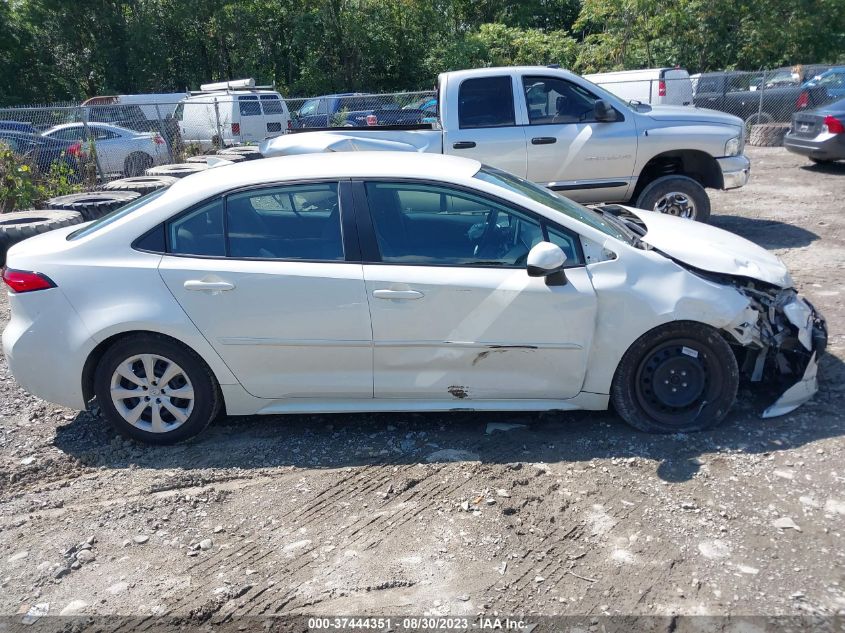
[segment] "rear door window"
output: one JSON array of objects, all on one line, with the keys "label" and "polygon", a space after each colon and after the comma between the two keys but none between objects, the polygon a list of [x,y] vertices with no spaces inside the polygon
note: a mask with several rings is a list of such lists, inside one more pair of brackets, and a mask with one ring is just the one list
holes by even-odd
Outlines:
[{"label": "rear door window", "polygon": [[511,76],[497,76],[469,79],[462,82],[459,89],[459,103],[458,112],[460,129],[515,126],[515,114]]},{"label": "rear door window", "polygon": [[229,256],[233,258],[252,258],[298,260],[339,261],[344,260],[338,196],[338,187],[336,183],[303,184],[248,191],[229,195],[226,202],[228,249]]},{"label": "rear door window", "polygon": [[239,111],[241,116],[260,116],[262,113],[260,104],[257,96],[238,96]]},{"label": "rear door window", "polygon": [[223,257],[226,253],[226,248],[224,232],[224,208],[222,198],[217,198],[181,215],[167,224],[167,234],[170,253],[181,255],[210,256]]},{"label": "rear door window", "polygon": [[283,106],[280,98],[274,95],[263,95],[259,98],[265,114],[284,114]]}]

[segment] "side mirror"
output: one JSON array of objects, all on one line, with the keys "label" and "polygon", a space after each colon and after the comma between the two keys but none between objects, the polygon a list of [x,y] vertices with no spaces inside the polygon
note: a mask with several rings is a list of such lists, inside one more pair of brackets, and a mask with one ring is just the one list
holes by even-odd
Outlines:
[{"label": "side mirror", "polygon": [[562,285],[566,283],[566,279],[563,269],[566,260],[566,256],[562,249],[556,245],[549,242],[539,242],[529,252],[527,258],[527,272],[530,277],[545,277],[548,285]]},{"label": "side mirror", "polygon": [[606,100],[600,99],[595,101],[594,106],[594,117],[597,122],[611,122],[616,121],[617,117],[616,111]]}]

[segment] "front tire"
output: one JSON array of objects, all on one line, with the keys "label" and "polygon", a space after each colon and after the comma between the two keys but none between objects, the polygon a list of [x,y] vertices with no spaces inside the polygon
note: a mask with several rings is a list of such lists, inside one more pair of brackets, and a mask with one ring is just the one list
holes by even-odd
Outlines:
[{"label": "front tire", "polygon": [[658,178],[647,185],[638,196],[634,206],[641,209],[677,216],[705,223],[709,220],[711,211],[709,198],[703,186],[695,180],[687,176],[671,175]]},{"label": "front tire", "polygon": [[624,355],[616,371],[611,389],[611,401],[619,415],[634,428],[648,433],[687,433],[711,428],[722,422],[735,401],[739,380],[739,371],[733,351],[718,331],[707,325],[689,321],[679,321],[657,327],[638,338]]},{"label": "front tire", "polygon": [[135,334],[119,340],[107,350],[98,364],[94,379],[95,394],[105,417],[120,434],[151,444],[171,444],[199,434],[216,417],[221,408],[222,401],[218,385],[210,369],[195,352],[168,338],[152,334]]}]

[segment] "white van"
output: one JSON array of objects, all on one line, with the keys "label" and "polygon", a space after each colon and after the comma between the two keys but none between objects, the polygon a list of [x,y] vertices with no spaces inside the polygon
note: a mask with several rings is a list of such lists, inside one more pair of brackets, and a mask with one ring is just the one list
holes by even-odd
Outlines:
[{"label": "white van", "polygon": [[284,134],[290,128],[290,117],[286,103],[279,93],[269,86],[256,86],[253,78],[202,85],[200,92],[191,92],[177,107],[174,116],[178,123],[183,143],[197,143],[204,151],[216,145],[228,146],[243,143],[259,143],[265,139]]},{"label": "white van", "polygon": [[649,69],[582,75],[584,78],[600,86],[617,96],[627,101],[635,101],[655,105],[693,105],[693,87],[687,70],[678,68],[653,68]]}]

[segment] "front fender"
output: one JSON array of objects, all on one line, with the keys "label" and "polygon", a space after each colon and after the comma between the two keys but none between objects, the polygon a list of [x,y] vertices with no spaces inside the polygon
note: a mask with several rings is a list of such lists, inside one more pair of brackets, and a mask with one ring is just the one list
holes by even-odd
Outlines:
[{"label": "front fender", "polygon": [[620,249],[616,246],[620,256],[613,260],[591,264],[587,267],[598,299],[598,311],[593,345],[590,351],[584,391],[605,394],[609,393],[614,373],[625,352],[641,335],[658,326],[673,321],[685,320],[703,323],[720,330],[729,329],[745,320],[750,300],[735,289],[706,280],[688,271],[674,262],[654,252]]}]

